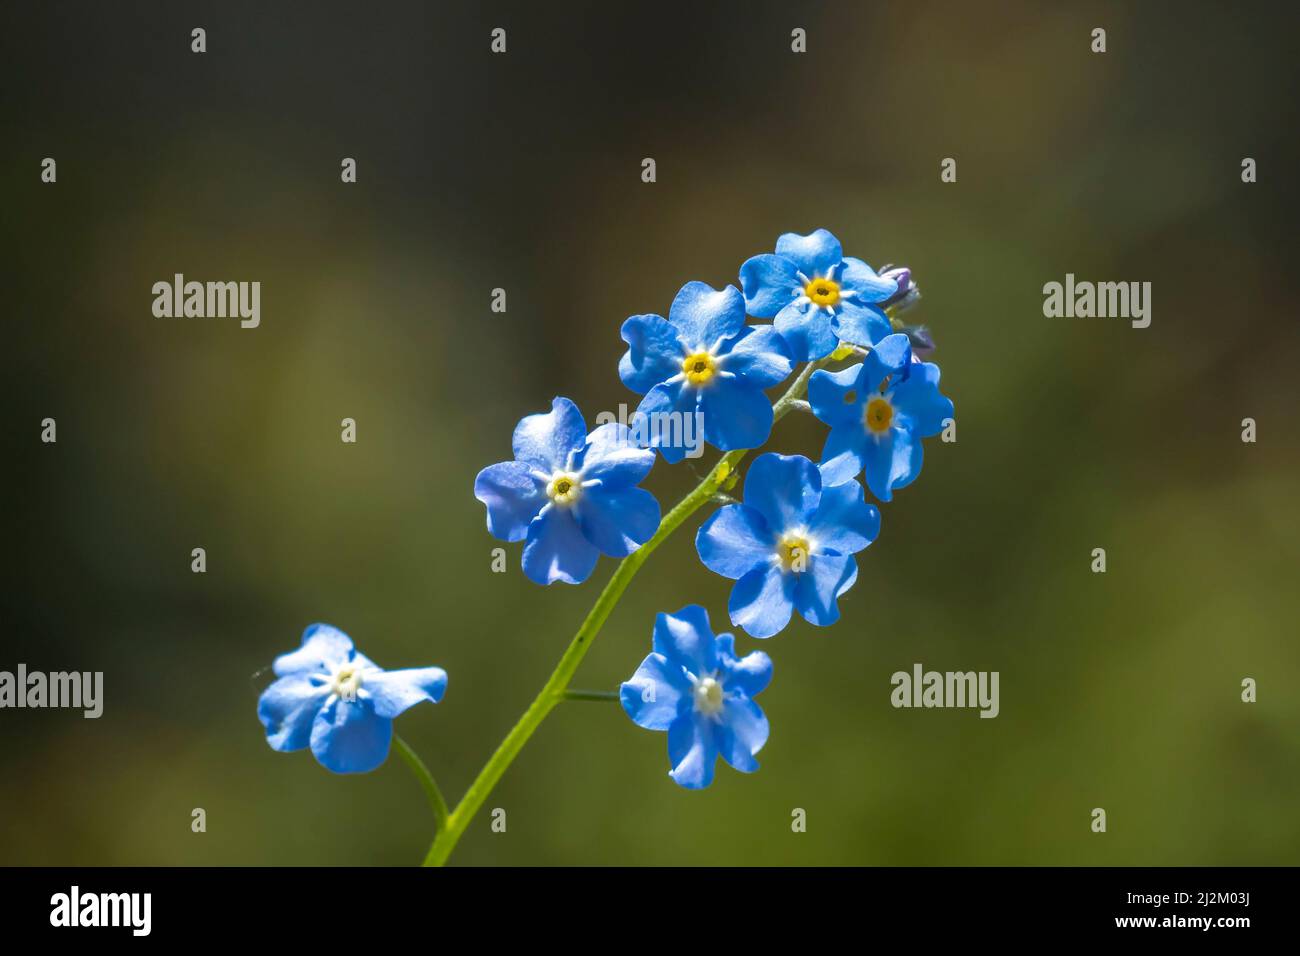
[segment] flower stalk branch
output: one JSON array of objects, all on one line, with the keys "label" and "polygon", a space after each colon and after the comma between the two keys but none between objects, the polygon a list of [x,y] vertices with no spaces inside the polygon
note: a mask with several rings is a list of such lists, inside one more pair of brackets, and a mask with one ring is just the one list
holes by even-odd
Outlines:
[{"label": "flower stalk branch", "polygon": [[449,814],[446,802],[436,782],[421,759],[400,736],[394,735],[393,740],[394,747],[401,758],[408,766],[421,784],[429,801],[435,819],[435,834],[441,833],[446,827]]},{"label": "flower stalk branch", "polygon": [[582,690],[569,689],[564,692],[564,699],[572,701],[605,702],[617,702],[620,696],[618,691]]}]

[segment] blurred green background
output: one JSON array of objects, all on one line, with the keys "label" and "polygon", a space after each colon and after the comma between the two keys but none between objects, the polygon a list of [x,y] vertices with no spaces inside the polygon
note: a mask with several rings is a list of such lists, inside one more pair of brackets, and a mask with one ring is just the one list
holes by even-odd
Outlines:
[{"label": "blurred green background", "polygon": [[[776,659],[775,682],[762,698],[773,732],[753,777],[722,768],[710,791],[685,793],[668,780],[665,736],[636,729],[614,704],[565,704],[546,722],[484,807],[507,809],[506,834],[477,818],[452,861],[464,864],[1291,864],[1300,863],[1300,672],[1294,278],[1296,18],[1280,5],[968,3],[484,4],[158,4],[7,6],[3,164],[9,545],[0,669],[104,670],[106,713],[0,711],[0,864],[405,864],[421,859],[432,825],[420,790],[396,758],[369,776],[334,777],[306,754],[273,754],[254,713],[269,663],[317,619],[338,625],[384,667],[440,664],[452,675],[444,703],[412,709],[397,725],[455,800],[540,686],[614,566],[607,558],[584,586],[537,588],[517,568],[497,575],[472,480],[482,466],[508,457],[512,425],[563,393],[594,415],[637,400],[617,379],[622,319],[665,309],[686,280],[725,284],[783,231],[830,227],[854,256],[911,265],[925,297],[908,319],[930,324],[959,424],[956,444],[929,443],[923,476],[883,509],[883,528],[833,629],[797,622],[761,646]],[[695,559],[695,521],[652,558],[608,623],[575,684],[613,689],[648,652],[653,614],[701,602],[722,630],[729,586]],[[917,661],[932,669],[1001,671],[1001,714],[891,709],[889,675]],[[262,281],[262,324],[153,318],[151,285],[178,272],[195,279]],[[1043,318],[1041,286],[1070,271],[1081,279],[1152,281],[1153,322]],[[822,426],[791,417],[773,435],[780,451],[818,454]],[[696,481],[689,468],[658,465],[647,484],[667,507]],[[492,27],[508,28],[508,54],[488,53]],[[359,183],[339,183],[342,157],[358,159]],[[57,185],[38,182],[44,156],[58,159]],[[43,417],[58,419],[58,444],[39,443]],[[808,54],[790,53],[791,28],[808,30]],[[357,419],[358,444],[340,443],[341,418]],[[193,26],[207,29],[207,54],[188,51]],[[957,158],[958,182],[940,183],[941,158]],[[507,314],[488,310],[493,287],[508,290]],[[1259,183],[1240,182],[1245,156],[1258,160]],[[1109,31],[1104,56],[1088,49],[1095,26]],[[1094,547],[1107,549],[1108,573],[1089,572]],[[202,546],[209,572],[190,573],[190,549]],[[1239,701],[1245,676],[1258,680],[1259,702]],[[1245,416],[1258,420],[1258,443],[1239,440]],[[1096,806],[1109,813],[1105,836],[1088,828]],[[639,180],[645,156],[658,161],[658,183]],[[807,810],[807,833],[791,833],[791,809]],[[207,833],[190,832],[193,807],[207,810]]]}]

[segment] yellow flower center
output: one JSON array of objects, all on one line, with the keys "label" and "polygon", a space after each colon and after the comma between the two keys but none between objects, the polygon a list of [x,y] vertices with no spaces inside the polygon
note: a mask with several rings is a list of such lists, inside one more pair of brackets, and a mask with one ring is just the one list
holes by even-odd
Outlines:
[{"label": "yellow flower center", "polygon": [[557,473],[552,478],[545,489],[548,496],[556,505],[569,505],[575,502],[581,493],[581,484],[579,478],[575,475],[564,473]]},{"label": "yellow flower center", "polygon": [[695,701],[697,710],[707,715],[716,714],[723,708],[724,696],[722,685],[715,679],[711,677],[707,677],[697,683],[694,689]]},{"label": "yellow flower center", "polygon": [[717,362],[709,352],[697,352],[686,357],[682,363],[682,370],[689,382],[694,385],[704,385],[713,378],[717,369]]},{"label": "yellow flower center", "polygon": [[825,278],[814,278],[808,282],[804,289],[805,295],[816,305],[820,307],[828,307],[836,305],[840,299],[840,285],[835,281]]},{"label": "yellow flower center", "polygon": [[796,534],[785,536],[778,545],[778,555],[784,570],[801,573],[807,570],[809,557],[809,543],[805,537]]},{"label": "yellow flower center", "polygon": [[867,429],[876,433],[883,433],[889,430],[892,421],[893,409],[889,401],[883,398],[873,398],[867,405],[864,417],[864,423]]}]

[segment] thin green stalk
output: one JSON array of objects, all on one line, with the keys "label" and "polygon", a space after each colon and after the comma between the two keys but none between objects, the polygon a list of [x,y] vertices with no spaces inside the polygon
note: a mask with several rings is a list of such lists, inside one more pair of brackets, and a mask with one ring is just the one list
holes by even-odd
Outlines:
[{"label": "thin green stalk", "polygon": [[447,805],[439,788],[425,765],[419,757],[400,736],[394,735],[393,742],[398,754],[408,766],[419,781],[427,796],[435,819],[435,838],[446,829],[449,813]]},{"label": "thin green stalk", "polygon": [[[580,627],[545,685],[496,750],[437,833],[424,861],[425,866],[443,865],[448,858],[473,817],[514,759],[552,709],[565,698],[568,685],[592,643],[634,576],[653,552],[697,510],[712,500],[734,474],[737,464],[749,453],[745,448],[725,453],[707,476],[664,517],[655,535],[637,550],[622,560]],[[828,358],[807,364],[773,408],[775,422],[785,416],[804,395],[811,373],[830,362]]]}]

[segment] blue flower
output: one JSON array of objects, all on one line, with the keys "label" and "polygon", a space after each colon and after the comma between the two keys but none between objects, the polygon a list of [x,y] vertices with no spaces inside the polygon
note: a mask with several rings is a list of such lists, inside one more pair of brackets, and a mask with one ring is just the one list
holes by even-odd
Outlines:
[{"label": "blue flower", "polygon": [[766,453],[753,462],[745,481],[743,502],[718,509],[697,532],[696,547],[702,561],[710,570],[736,581],[729,600],[730,620],[756,638],[765,638],[779,633],[787,624],[795,608],[810,623],[821,626],[833,624],[840,617],[836,600],[856,582],[857,564],[853,554],[867,547],[877,536],[881,524],[878,509],[864,501],[862,487],[855,481],[823,488],[823,476],[808,458]]},{"label": "blue flower", "polygon": [[922,439],[939,433],[954,411],[952,401],[938,392],[940,370],[936,364],[913,361],[908,336],[894,333],[870,350],[862,363],[838,372],[816,371],[809,382],[808,399],[815,416],[831,427],[823,451],[821,466],[824,480],[832,484],[846,481],[865,471],[867,485],[878,499],[889,502],[893,490],[906,486],[920,474],[923,456]]},{"label": "blue flower", "polygon": [[743,296],[733,285],[719,291],[702,282],[689,282],[679,291],[670,308],[668,320],[653,314],[632,316],[624,322],[620,334],[629,347],[619,363],[620,378],[631,390],[644,395],[633,426],[647,431],[645,444],[658,448],[670,464],[682,460],[688,447],[700,448],[694,424],[702,419],[703,439],[721,450],[758,447],[768,439],[773,421],[773,409],[762,391],[786,379],[793,367],[784,338],[770,326],[746,326]]},{"label": "blue flower", "polygon": [[659,613],[653,633],[653,649],[628,682],[621,684],[622,707],[636,724],[650,730],[667,731],[671,778],[685,789],[703,789],[712,783],[717,755],[737,770],[748,773],[759,769],[755,756],[768,740],[768,720],[753,699],[771,682],[772,662],[766,654],[756,651],[737,659],[732,634],[713,635],[705,609],[691,604],[674,614]]},{"label": "blue flower", "polygon": [[626,425],[608,422],[589,434],[579,408],[567,398],[554,398],[551,413],[529,415],[520,421],[513,434],[514,461],[495,464],[480,471],[475,480],[475,496],[487,506],[487,529],[496,537],[510,542],[525,540],[521,564],[526,575],[538,584],[581,583],[591,574],[600,552],[615,557],[626,557],[651,538],[660,524],[660,506],[649,492],[637,487],[654,465],[654,453],[638,446]]},{"label": "blue flower", "polygon": [[258,717],[265,728],[269,745],[275,750],[288,753],[310,747],[318,762],[335,773],[365,773],[378,767],[386,760],[392,739],[392,719],[420,701],[440,702],[447,684],[447,672],[437,667],[385,671],[354,649],[352,640],[337,628],[318,623],[306,628],[300,649],[277,657],[272,667],[278,678],[259,698]]},{"label": "blue flower", "polygon": [[878,275],[863,260],[843,257],[840,241],[826,229],[819,229],[808,236],[788,232],[778,238],[775,255],[767,254],[752,257],[741,266],[740,276],[748,314],[761,318],[775,317],[774,325],[785,339],[795,361],[817,360],[833,352],[840,340],[866,346],[874,343],[890,333],[890,322],[879,304],[897,294],[896,280]]}]

